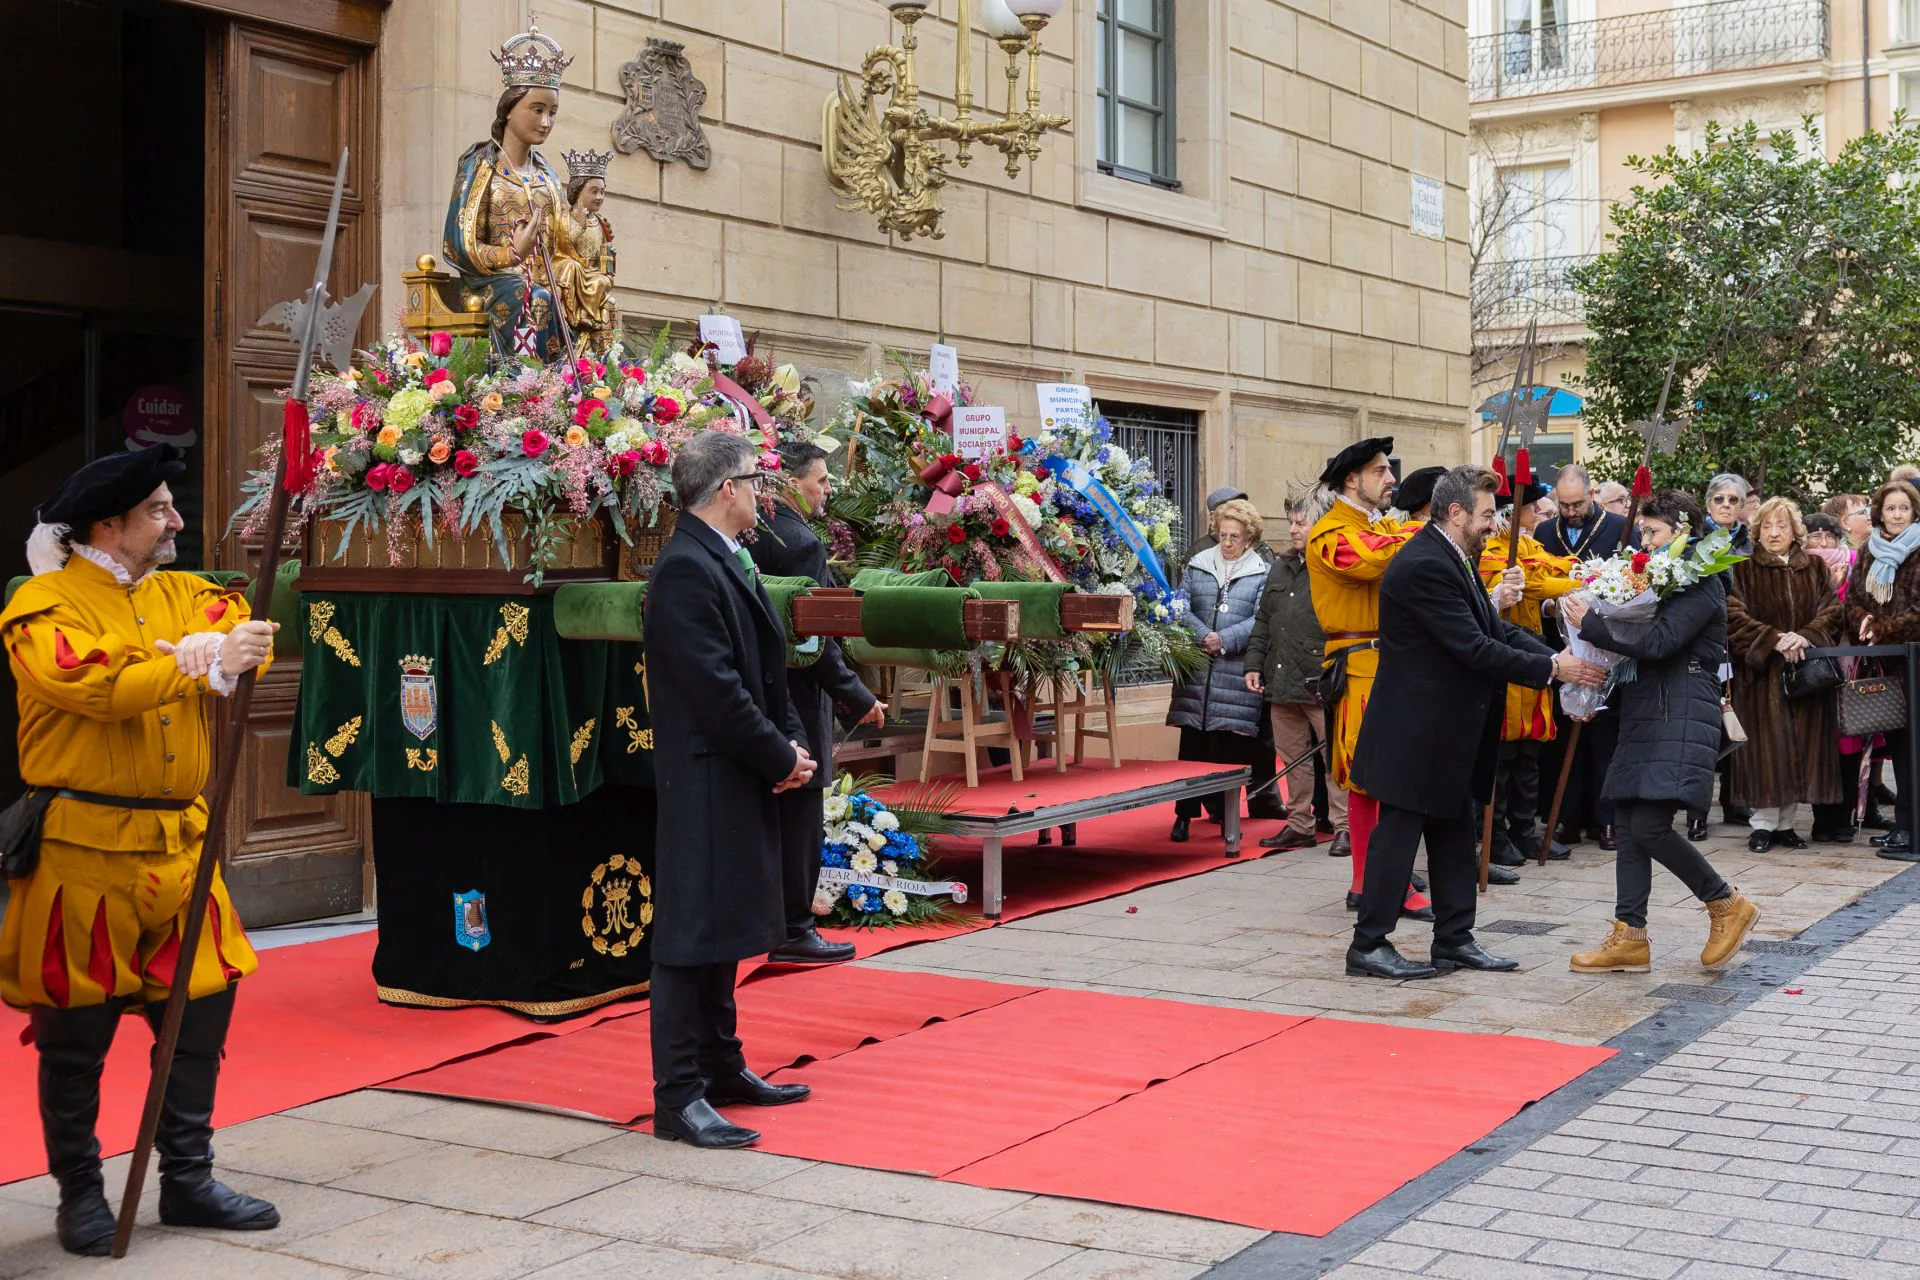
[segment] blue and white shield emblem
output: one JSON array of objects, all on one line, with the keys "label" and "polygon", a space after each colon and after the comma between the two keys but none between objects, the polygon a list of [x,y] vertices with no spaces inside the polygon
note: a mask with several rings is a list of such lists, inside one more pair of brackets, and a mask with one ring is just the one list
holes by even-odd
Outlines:
[{"label": "blue and white shield emblem", "polygon": [[457,945],[476,952],[490,944],[491,936],[486,911],[486,896],[481,892],[477,890],[453,894],[454,914],[454,936]]},{"label": "blue and white shield emblem", "polygon": [[401,670],[400,707],[402,725],[418,739],[424,742],[437,731],[437,687],[432,671],[433,659],[418,655],[409,655],[400,661]]}]

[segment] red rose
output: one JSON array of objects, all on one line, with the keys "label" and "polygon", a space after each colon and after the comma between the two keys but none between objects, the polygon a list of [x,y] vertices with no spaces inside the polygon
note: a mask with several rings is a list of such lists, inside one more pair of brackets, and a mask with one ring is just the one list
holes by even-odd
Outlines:
[{"label": "red rose", "polygon": [[415,480],[412,472],[403,466],[395,466],[388,479],[387,486],[390,491],[399,495],[404,495],[414,486]]},{"label": "red rose", "polygon": [[965,542],[967,535],[958,523],[948,524],[946,531],[947,540],[951,543],[956,545]]},{"label": "red rose", "polygon": [[605,402],[597,398],[587,398],[582,400],[576,408],[573,418],[575,425],[585,427],[589,425],[589,420],[595,411],[605,412]]},{"label": "red rose", "polygon": [[642,447],[638,454],[644,461],[653,466],[667,466],[671,461],[671,452],[662,442],[655,440],[648,440]]},{"label": "red rose", "polygon": [[428,345],[429,351],[434,357],[444,358],[451,354],[452,338],[449,332],[435,332],[430,335]]},{"label": "red rose", "polygon": [[479,463],[475,454],[468,450],[462,449],[455,452],[452,459],[455,472],[462,478],[470,477],[476,473],[479,468]]},{"label": "red rose", "polygon": [[671,423],[679,417],[682,411],[682,405],[670,395],[661,394],[655,398],[651,411],[654,421],[661,424]]},{"label": "red rose", "polygon": [[522,445],[524,457],[533,458],[539,458],[548,448],[551,442],[544,432],[537,429],[530,429],[522,435]]},{"label": "red rose", "polygon": [[438,368],[428,372],[424,379],[424,385],[429,387],[451,379],[451,375],[449,371],[443,368]]},{"label": "red rose", "polygon": [[1649,553],[1642,551],[1634,554],[1630,561],[1631,572],[1638,573],[1644,572],[1651,558]]},{"label": "red rose", "polygon": [[950,469],[960,467],[963,461],[961,457],[956,454],[950,453],[941,456],[939,461]]},{"label": "red rose", "polygon": [[1000,537],[1006,537],[1010,535],[1011,527],[1008,521],[1003,518],[996,518],[993,522],[991,528],[994,535]]},{"label": "red rose", "polygon": [[641,460],[641,456],[638,452],[629,450],[613,457],[610,461],[610,468],[613,474],[620,477],[625,477],[633,474]]},{"label": "red rose", "polygon": [[370,468],[366,474],[365,481],[368,488],[377,491],[386,491],[391,475],[394,469],[391,464],[379,463]]},{"label": "red rose", "polygon": [[471,405],[464,404],[454,407],[453,415],[460,429],[464,431],[474,430],[477,426],[479,418],[479,412],[477,408]]},{"label": "red rose", "polygon": [[982,473],[980,467],[975,464],[968,464],[962,468],[962,473],[970,483],[977,483],[981,478]]}]

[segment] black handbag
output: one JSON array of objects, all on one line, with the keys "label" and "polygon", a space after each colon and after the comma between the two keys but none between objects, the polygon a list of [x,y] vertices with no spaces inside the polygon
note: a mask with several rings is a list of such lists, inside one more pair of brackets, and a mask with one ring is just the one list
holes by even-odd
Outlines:
[{"label": "black handbag", "polygon": [[1844,683],[1845,677],[1837,660],[1830,657],[1812,657],[1797,663],[1786,663],[1781,674],[1783,696],[1790,701],[1824,693]]},{"label": "black handbag", "polygon": [[30,788],[17,800],[0,813],[0,873],[9,878],[19,878],[31,874],[37,865],[44,814],[57,794],[56,788]]},{"label": "black handbag", "polygon": [[1838,717],[1841,734],[1851,737],[1867,737],[1905,729],[1907,720],[1907,699],[1904,681],[1901,677],[1873,676],[1844,681],[1839,687]]}]

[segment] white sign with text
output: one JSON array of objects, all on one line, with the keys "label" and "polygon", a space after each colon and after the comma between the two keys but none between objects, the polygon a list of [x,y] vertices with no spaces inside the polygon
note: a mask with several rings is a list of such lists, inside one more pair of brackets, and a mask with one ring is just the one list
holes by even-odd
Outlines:
[{"label": "white sign with text", "polygon": [[1038,383],[1037,386],[1040,416],[1043,429],[1053,430],[1058,422],[1091,419],[1093,399],[1090,389],[1085,385]]},{"label": "white sign with text", "polygon": [[1411,176],[1411,195],[1410,228],[1414,234],[1438,240],[1445,240],[1445,184],[1439,180],[1416,174]]},{"label": "white sign with text", "polygon": [[971,406],[954,409],[951,421],[954,452],[964,458],[976,461],[1005,450],[1007,434],[1004,408],[994,406]]},{"label": "white sign with text", "polygon": [[936,393],[950,394],[958,389],[959,383],[958,351],[956,347],[943,344],[932,344],[929,354],[929,380],[932,390]]},{"label": "white sign with text", "polygon": [[717,363],[724,366],[736,364],[747,355],[742,327],[737,320],[729,316],[709,314],[699,317],[699,331],[702,342],[714,346]]}]

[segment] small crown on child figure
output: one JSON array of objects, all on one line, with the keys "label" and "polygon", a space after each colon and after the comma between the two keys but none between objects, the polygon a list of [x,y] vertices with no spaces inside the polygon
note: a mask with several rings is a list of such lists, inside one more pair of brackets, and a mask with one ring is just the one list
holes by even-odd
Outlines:
[{"label": "small crown on child figure", "polygon": [[570,183],[597,178],[604,182],[613,151],[597,151],[590,148],[584,151],[568,150],[562,153],[568,169]]},{"label": "small crown on child figure", "polygon": [[500,52],[492,55],[499,66],[506,87],[548,88],[559,89],[564,72],[574,59],[564,56],[559,44],[540,30],[536,21],[530,20],[528,30],[514,36],[505,43]]}]

